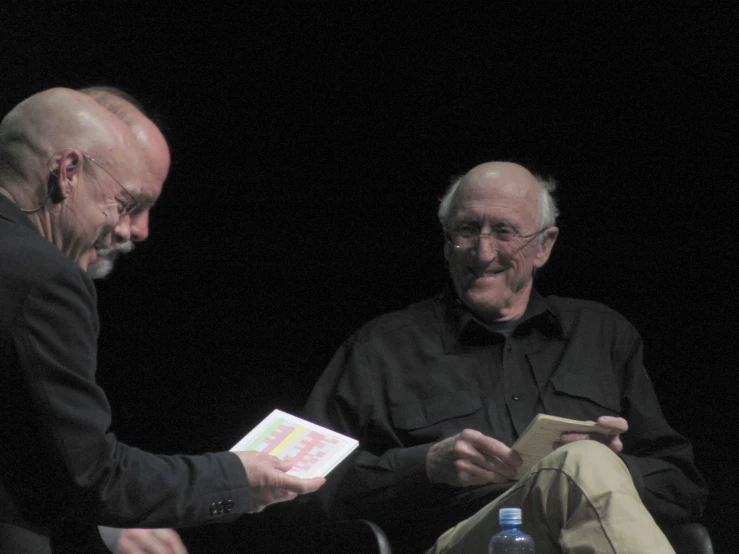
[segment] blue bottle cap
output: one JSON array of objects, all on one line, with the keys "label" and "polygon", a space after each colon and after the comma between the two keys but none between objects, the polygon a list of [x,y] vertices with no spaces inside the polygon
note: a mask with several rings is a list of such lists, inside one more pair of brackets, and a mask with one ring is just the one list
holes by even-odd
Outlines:
[{"label": "blue bottle cap", "polygon": [[520,525],[522,521],[521,508],[501,508],[499,511],[499,522],[502,526],[504,524],[513,525]]}]

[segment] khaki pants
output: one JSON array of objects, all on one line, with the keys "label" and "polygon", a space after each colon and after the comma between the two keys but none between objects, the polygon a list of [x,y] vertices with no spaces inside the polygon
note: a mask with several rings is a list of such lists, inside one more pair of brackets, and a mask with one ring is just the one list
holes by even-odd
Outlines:
[{"label": "khaki pants", "polygon": [[490,537],[499,531],[498,512],[501,507],[521,507],[523,517],[522,530],[534,539],[536,554],[565,552],[583,554],[650,554],[675,553],[668,541],[640,500],[627,467],[609,448],[595,441],[583,440],[560,448],[548,455],[513,487],[469,518],[461,522],[440,536],[427,554],[457,553],[461,554],[486,553]]}]

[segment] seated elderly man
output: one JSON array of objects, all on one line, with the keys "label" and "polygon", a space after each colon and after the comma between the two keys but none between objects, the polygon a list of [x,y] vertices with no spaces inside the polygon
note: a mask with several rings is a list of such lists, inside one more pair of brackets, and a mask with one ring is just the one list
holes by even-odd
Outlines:
[{"label": "seated elderly man", "polygon": [[128,217],[137,207],[144,161],[130,128],[88,95],[67,89],[52,89],[32,96],[9,111],[0,124],[0,363],[0,551],[25,553],[62,552],[106,552],[95,525],[163,527],[226,521],[319,488],[323,479],[303,480],[285,474],[291,465],[254,452],[225,452],[195,456],[158,456],[121,444],[109,430],[111,415],[105,395],[95,383],[97,323],[95,289],[85,272],[101,250],[111,245],[114,231],[126,239]]},{"label": "seated elderly man", "polygon": [[[524,531],[534,538],[537,554],[552,552],[606,553],[673,552],[659,525],[698,518],[707,495],[705,484],[695,467],[690,443],[667,425],[642,362],[642,338],[622,316],[600,303],[538,294],[533,285],[535,272],[547,262],[558,235],[553,182],[538,178],[514,163],[493,162],[479,165],[454,182],[438,208],[452,285],[438,296],[378,318],[361,328],[341,347],[314,388],[304,412],[308,418],[360,439],[360,453],[320,492],[333,518],[363,517],[377,521],[388,531],[395,552],[485,553],[489,539],[498,529],[499,507],[522,507]],[[610,431],[603,435],[564,435],[546,456],[517,482],[512,480],[522,462],[511,446],[538,412],[598,423]]]}]

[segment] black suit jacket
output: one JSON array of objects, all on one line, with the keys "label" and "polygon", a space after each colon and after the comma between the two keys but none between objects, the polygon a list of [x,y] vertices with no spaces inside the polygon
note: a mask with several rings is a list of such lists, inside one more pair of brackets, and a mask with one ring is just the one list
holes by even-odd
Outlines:
[{"label": "black suit jacket", "polygon": [[99,524],[117,527],[168,527],[194,525],[219,520],[230,520],[252,509],[247,477],[240,461],[232,452],[198,456],[157,456],[120,443],[110,431],[110,408],[104,393],[95,383],[98,324],[95,286],[83,271],[36,231],[28,218],[7,198],[0,194],[0,520],[44,533],[53,530],[60,537],[85,534],[69,531]]}]

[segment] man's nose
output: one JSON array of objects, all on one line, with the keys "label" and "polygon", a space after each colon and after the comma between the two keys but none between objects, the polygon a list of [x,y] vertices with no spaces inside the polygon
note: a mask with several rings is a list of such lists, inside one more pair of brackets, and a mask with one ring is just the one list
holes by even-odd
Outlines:
[{"label": "man's nose", "polygon": [[143,211],[145,212],[138,213],[134,216],[130,218],[130,230],[131,240],[138,242],[144,241],[148,238],[149,232],[148,211]]},{"label": "man's nose", "polygon": [[489,263],[495,260],[497,256],[498,246],[496,238],[488,234],[480,234],[474,252],[476,260],[480,263],[485,264]]},{"label": "man's nose", "polygon": [[131,220],[129,215],[126,215],[120,219],[118,223],[114,229],[113,234],[115,242],[120,242],[120,243],[129,241],[131,237]]}]

